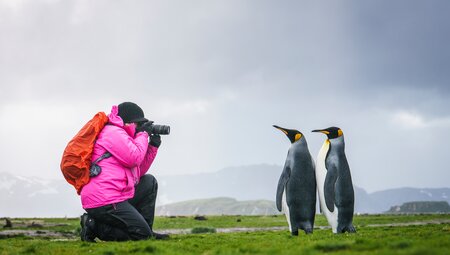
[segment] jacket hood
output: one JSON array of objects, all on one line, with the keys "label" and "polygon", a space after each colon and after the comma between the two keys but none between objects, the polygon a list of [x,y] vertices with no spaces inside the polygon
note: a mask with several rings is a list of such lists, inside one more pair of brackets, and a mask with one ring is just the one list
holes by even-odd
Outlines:
[{"label": "jacket hood", "polygon": [[136,131],[136,126],[134,123],[127,125],[126,126],[123,120],[118,114],[118,106],[113,106],[111,110],[111,112],[108,116],[109,120],[109,124],[111,124],[122,128],[126,131],[129,136],[134,137],[135,137]]},{"label": "jacket hood", "polygon": [[124,127],[124,122],[120,116],[118,114],[118,107],[119,106],[116,105],[112,106],[111,112],[108,116],[109,120],[109,123],[115,125],[115,126]]}]

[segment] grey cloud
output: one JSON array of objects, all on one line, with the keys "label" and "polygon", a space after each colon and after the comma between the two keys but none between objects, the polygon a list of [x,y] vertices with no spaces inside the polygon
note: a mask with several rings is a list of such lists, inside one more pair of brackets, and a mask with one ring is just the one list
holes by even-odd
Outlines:
[{"label": "grey cloud", "polygon": [[448,95],[450,91],[448,84],[450,65],[450,51],[445,50],[450,43],[450,22],[447,14],[450,9],[450,3],[446,1],[433,1],[429,2],[419,1],[372,1],[348,6],[352,13],[348,21],[348,25],[355,54],[351,56],[355,58],[355,71],[361,82],[378,86],[399,86],[405,88],[420,88],[435,89]]},{"label": "grey cloud", "polygon": [[[46,123],[35,127],[37,137],[4,127],[0,150],[8,152],[8,159],[20,160],[10,148],[32,152],[37,143],[53,137],[59,142],[48,148],[48,155],[37,154],[33,160],[44,159],[41,168],[48,169],[57,165],[63,144],[92,113],[123,101],[137,101],[156,122],[171,124],[173,133],[163,140],[164,145],[154,167],[164,173],[210,171],[232,165],[283,162],[289,142],[272,128],[272,124],[299,129],[306,134],[311,152],[315,156],[325,138],[308,133],[313,129],[336,125],[342,127],[348,141],[348,154],[351,159],[356,182],[370,190],[407,185],[419,185],[421,180],[426,180],[423,185],[446,185],[445,160],[436,160],[445,150],[434,153],[439,145],[438,132],[449,131],[447,126],[427,126],[422,129],[408,129],[392,120],[397,112],[410,112],[418,115],[426,122],[436,122],[449,117],[448,82],[448,32],[447,3],[443,1],[428,2],[414,1],[350,1],[345,3],[318,1],[191,1],[56,1],[47,3],[30,1],[14,12],[0,4],[0,115],[2,123],[19,119],[6,112],[20,105]],[[434,174],[443,177],[438,180],[421,172],[431,161]],[[46,110],[54,108],[59,117],[56,122]],[[388,181],[372,181],[383,175],[393,177]],[[400,179],[409,169],[416,177]],[[33,168],[32,163],[24,161],[22,169]],[[409,139],[422,132],[427,134],[416,140]],[[14,136],[22,137],[18,143],[13,140]],[[7,168],[15,167],[12,163],[5,163]],[[424,159],[406,161],[408,157]],[[4,155],[0,161],[8,161]]]}]

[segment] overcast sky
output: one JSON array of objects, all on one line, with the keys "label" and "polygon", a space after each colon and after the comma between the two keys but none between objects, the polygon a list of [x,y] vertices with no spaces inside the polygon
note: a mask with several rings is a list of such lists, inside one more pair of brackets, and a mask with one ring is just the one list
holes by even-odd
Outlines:
[{"label": "overcast sky", "polygon": [[151,169],[156,175],[179,174],[217,171],[225,167],[263,163],[283,165],[290,142],[281,132],[273,128],[273,124],[299,130],[305,134],[312,155],[315,159],[326,136],[309,131],[336,125],[343,129],[346,142],[346,151],[355,184],[369,191],[400,187],[450,187],[450,111],[450,1],[312,1],[182,1],[0,0],[0,170],[19,175],[49,178],[62,178],[58,165],[64,148],[73,135],[98,111],[109,112],[112,105],[131,100],[140,105],[149,119],[172,127],[170,136],[165,136],[158,156]]}]

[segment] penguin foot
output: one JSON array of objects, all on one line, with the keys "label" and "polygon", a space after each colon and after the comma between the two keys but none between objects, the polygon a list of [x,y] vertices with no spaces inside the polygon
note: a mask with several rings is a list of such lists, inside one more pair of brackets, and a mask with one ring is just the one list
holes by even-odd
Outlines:
[{"label": "penguin foot", "polygon": [[299,234],[298,230],[291,232],[292,236],[298,236]]},{"label": "penguin foot", "polygon": [[344,227],[340,230],[338,229],[337,233],[346,233],[344,232],[352,233],[356,233],[356,230],[354,226],[352,225]]},{"label": "penguin foot", "polygon": [[305,231],[305,234],[312,234],[313,233],[313,229],[311,228],[307,228],[303,231]]},{"label": "penguin foot", "polygon": [[356,233],[356,230],[354,226],[352,225],[351,225],[345,229],[350,233]]}]

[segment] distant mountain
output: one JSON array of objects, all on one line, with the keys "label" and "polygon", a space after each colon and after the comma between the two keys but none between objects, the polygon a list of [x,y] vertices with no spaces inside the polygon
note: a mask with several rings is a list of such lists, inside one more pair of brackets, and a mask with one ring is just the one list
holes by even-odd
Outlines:
[{"label": "distant mountain", "polygon": [[196,199],[223,197],[228,197],[235,198],[239,200],[274,200],[278,181],[281,171],[281,167],[274,165],[267,165],[256,165],[226,168],[216,172],[186,175],[162,176],[157,176],[159,187],[159,203],[164,204],[189,200]]},{"label": "distant mountain", "polygon": [[[166,204],[195,199],[200,199],[222,197],[231,197],[240,200],[269,200],[274,201],[277,186],[282,167],[277,165],[271,165],[263,164],[261,165],[255,165],[225,168],[217,172],[200,174],[168,176],[158,176],[159,187],[158,204]],[[355,213],[381,213],[387,211],[392,206],[411,201],[446,201],[450,202],[450,188],[439,188],[435,189],[425,188],[400,188],[368,193],[363,189],[354,185],[355,195]]]},{"label": "distant mountain", "polygon": [[412,202],[404,203],[403,205],[399,206],[395,206],[391,207],[389,211],[385,212],[388,213],[450,213],[450,207],[448,202],[444,201],[429,201],[423,202]]},{"label": "distant mountain", "polygon": [[8,173],[0,172],[0,217],[64,217],[66,216],[70,217],[82,215],[83,210],[81,206],[80,198],[76,193],[75,189],[63,180],[46,180],[35,177],[27,177],[15,176]]},{"label": "distant mountain", "polygon": [[228,215],[271,215],[280,213],[277,210],[273,201],[265,200],[241,201],[237,201],[236,199],[223,197],[224,198],[218,198],[195,200],[180,202],[167,205],[163,205],[156,208],[156,215],[170,216],[171,215],[219,215],[223,214]]},{"label": "distant mountain", "polygon": [[[165,205],[189,200],[228,197],[243,201],[267,200],[274,201],[277,186],[282,167],[275,165],[252,165],[246,166],[226,168],[217,172],[187,175],[161,176],[156,175],[159,185],[157,206]],[[78,216],[83,213],[79,197],[72,186],[65,182],[62,176],[60,180],[48,180],[32,177],[22,177],[0,172],[0,218],[5,216],[14,217],[71,217]],[[417,201],[445,201],[450,202],[450,188],[435,189],[401,188],[368,193],[363,189],[355,186],[355,213],[381,213],[389,210],[391,206],[400,205],[406,202]]]},{"label": "distant mountain", "polygon": [[375,213],[384,212],[390,209],[391,206],[400,205],[407,202],[418,201],[443,201],[450,202],[450,188],[399,188],[395,189],[390,189],[376,192],[369,194],[369,198],[371,202],[371,207],[362,207],[361,209],[369,213]]}]

